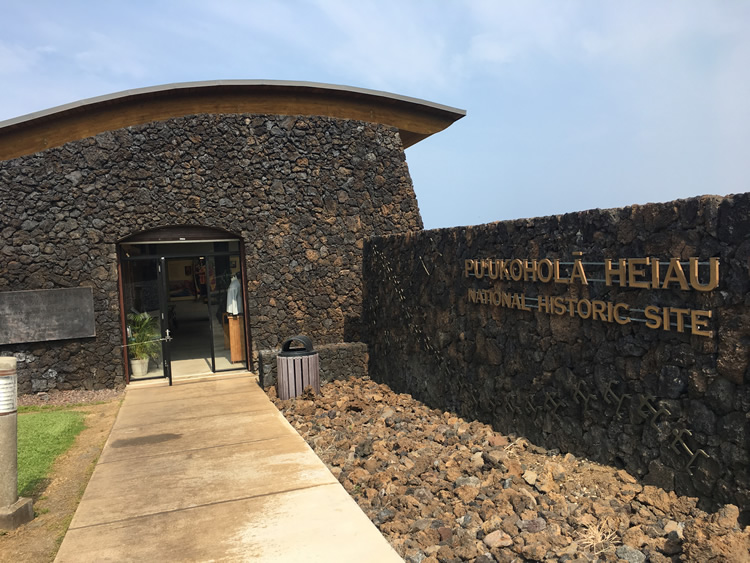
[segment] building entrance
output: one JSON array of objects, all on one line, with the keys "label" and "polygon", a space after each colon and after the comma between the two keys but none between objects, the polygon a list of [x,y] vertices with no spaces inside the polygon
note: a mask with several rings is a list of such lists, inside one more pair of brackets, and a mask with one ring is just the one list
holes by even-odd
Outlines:
[{"label": "building entrance", "polygon": [[125,327],[129,380],[167,378],[203,374],[248,368],[244,288],[241,245],[239,239],[185,240],[161,240],[157,237],[153,240],[127,240],[119,245],[123,322]]}]

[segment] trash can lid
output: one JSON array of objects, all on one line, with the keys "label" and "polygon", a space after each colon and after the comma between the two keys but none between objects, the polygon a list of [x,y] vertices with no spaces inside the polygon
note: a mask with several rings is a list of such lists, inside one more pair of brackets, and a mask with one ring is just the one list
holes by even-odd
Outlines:
[{"label": "trash can lid", "polygon": [[[296,335],[285,340],[282,346],[282,350],[278,355],[283,357],[290,356],[302,356],[315,354],[312,341],[309,337],[302,335]],[[291,344],[296,341],[303,345],[303,348],[291,348]]]}]

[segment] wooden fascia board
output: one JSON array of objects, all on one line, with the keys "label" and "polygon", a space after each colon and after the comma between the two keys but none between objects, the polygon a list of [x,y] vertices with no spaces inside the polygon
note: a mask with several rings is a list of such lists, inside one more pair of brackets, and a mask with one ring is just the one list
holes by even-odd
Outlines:
[{"label": "wooden fascia board", "polygon": [[201,83],[150,88],[91,99],[0,123],[0,161],[34,153],[111,130],[195,114],[257,114],[323,116],[379,123],[399,128],[405,148],[445,128],[465,115],[464,111],[419,100],[366,90],[305,83],[270,83],[237,82],[233,83]]}]

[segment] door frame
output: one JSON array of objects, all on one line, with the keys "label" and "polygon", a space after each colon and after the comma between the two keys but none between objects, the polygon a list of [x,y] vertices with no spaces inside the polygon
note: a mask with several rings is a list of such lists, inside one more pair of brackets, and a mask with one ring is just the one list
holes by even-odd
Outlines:
[{"label": "door frame", "polygon": [[[172,386],[171,359],[169,350],[168,313],[167,260],[175,258],[190,258],[199,256],[212,257],[239,254],[239,271],[241,275],[243,312],[242,321],[244,325],[245,369],[252,370],[253,365],[252,348],[252,341],[247,304],[247,279],[245,246],[242,238],[234,233],[215,228],[196,226],[168,226],[135,233],[118,241],[116,246],[120,319],[122,340],[123,362],[126,385],[131,382],[127,345],[127,323],[124,299],[124,277],[122,265],[124,261],[158,260],[160,281],[160,311],[164,322],[162,326],[164,373]],[[193,252],[179,253],[160,253],[139,257],[126,256],[123,248],[125,244],[205,243],[206,242],[238,242],[238,251],[201,252],[197,254]],[[212,358],[211,373],[221,373],[234,370],[215,370],[215,356],[213,340],[211,344]],[[213,323],[209,324],[213,332]]]},{"label": "door frame", "polygon": [[159,292],[161,322],[160,323],[162,343],[162,356],[164,372],[168,378],[169,386],[173,384],[171,364],[171,350],[169,344],[171,340],[169,325],[168,292],[167,279],[166,260],[163,256],[159,258],[158,269],[158,280],[160,285]]}]

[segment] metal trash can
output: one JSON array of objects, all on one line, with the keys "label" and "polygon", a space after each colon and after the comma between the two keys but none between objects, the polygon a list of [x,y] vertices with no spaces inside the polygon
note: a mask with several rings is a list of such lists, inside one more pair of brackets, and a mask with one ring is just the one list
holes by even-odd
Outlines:
[{"label": "metal trash can", "polygon": [[[282,346],[282,350],[277,357],[277,396],[281,399],[289,399],[301,395],[305,388],[311,387],[315,393],[320,393],[319,358],[318,353],[314,351],[311,339],[302,335],[298,335],[286,339]],[[294,341],[301,343],[303,347],[290,348]]]}]

